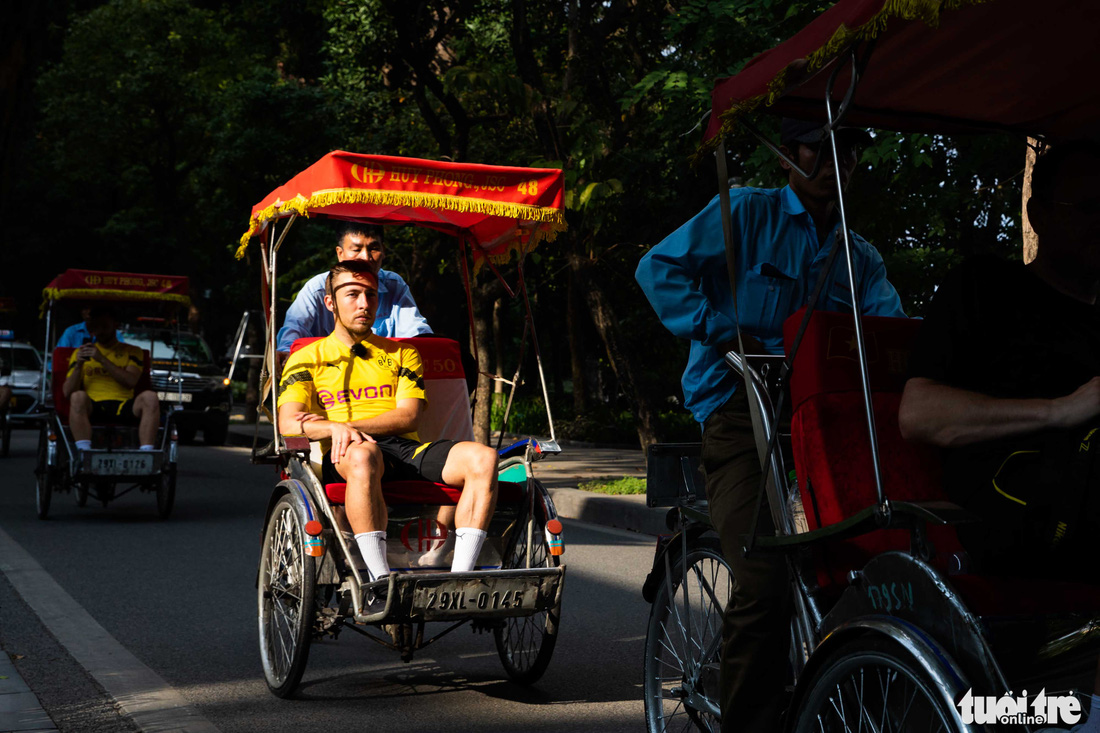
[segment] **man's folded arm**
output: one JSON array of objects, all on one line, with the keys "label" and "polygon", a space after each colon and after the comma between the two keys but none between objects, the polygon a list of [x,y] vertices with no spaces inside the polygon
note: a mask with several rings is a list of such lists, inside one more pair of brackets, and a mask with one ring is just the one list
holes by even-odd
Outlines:
[{"label": "man's folded arm", "polygon": [[906,382],[899,411],[899,425],[902,435],[908,440],[930,443],[942,447],[954,447],[1015,436],[1052,428],[1068,428],[1083,424],[1100,415],[1100,377],[1095,377],[1069,395],[1052,399],[1034,398],[1028,399],[998,398],[956,387],[929,378],[915,377]]},{"label": "man's folded arm", "polygon": [[397,399],[395,408],[373,417],[353,421],[349,424],[362,432],[372,436],[389,436],[415,432],[418,428],[419,420],[425,404],[424,400],[416,398]]},{"label": "man's folded arm", "polygon": [[[424,401],[419,399],[399,399],[395,408],[375,417],[352,421],[345,424],[363,433],[373,436],[387,436],[415,432],[423,409]],[[311,440],[320,440],[331,437],[333,422],[309,412],[306,405],[300,402],[287,402],[279,406],[278,416],[280,432],[285,435],[304,435]]]}]

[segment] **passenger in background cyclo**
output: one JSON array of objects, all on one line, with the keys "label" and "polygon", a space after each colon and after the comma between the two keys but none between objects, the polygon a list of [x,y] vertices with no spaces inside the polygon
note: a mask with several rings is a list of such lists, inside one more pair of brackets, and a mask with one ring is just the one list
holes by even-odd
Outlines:
[{"label": "passenger in background cyclo", "polygon": [[[723,731],[773,733],[778,723],[788,665],[791,612],[786,560],[779,556],[744,557],[741,537],[750,532],[762,472],[743,388],[722,360],[725,353],[736,348],[735,314],[724,249],[719,197],[715,197],[702,211],[644,255],[635,275],[663,324],[676,336],[691,340],[689,360],[683,376],[684,404],[703,428],[702,458],[710,515],[736,582],[724,618],[720,687]],[[819,125],[784,118],[781,128],[782,151],[806,171],[812,170],[819,155],[826,156],[816,177],[806,180],[785,162],[779,163],[788,173],[788,185],[781,189],[736,188],[730,191],[739,322],[753,352],[783,353],[782,328],[785,319],[806,304],[839,229],[834,163],[826,134]],[[886,277],[884,262],[875,248],[853,232],[853,258],[863,314],[904,317],[900,299]],[[819,308],[852,311],[845,258],[838,255]],[[858,145],[870,138],[861,130],[839,130],[838,137],[840,179],[846,184],[856,165]],[[770,512],[764,507],[758,532],[774,533]]]},{"label": "passenger in background cyclo", "polygon": [[470,441],[439,440],[421,444],[416,431],[424,400],[423,370],[417,349],[371,333],[378,301],[376,271],[368,262],[342,261],[331,269],[326,285],[325,305],[336,316],[334,333],[291,354],[284,368],[278,396],[279,430],[285,435],[302,434],[323,444],[323,483],[346,483],[345,513],[373,582],[390,574],[386,553],[387,512],[380,485],[380,479],[433,481],[463,489],[456,511],[456,538],[452,571],[461,572],[473,570],[497,499],[497,453],[490,447]]},{"label": "passenger in background cyclo", "polygon": [[[1027,212],[1038,239],[1037,257],[1028,265],[987,257],[964,262],[936,292],[910,358],[910,374],[899,409],[899,424],[904,437],[943,447],[945,489],[951,499],[981,517],[983,521],[959,526],[958,533],[977,571],[989,574],[1041,577],[1100,583],[1100,542],[1100,357],[1100,201],[1095,173],[1100,163],[1099,142],[1068,142],[1054,147],[1036,162]],[[1082,730],[1100,733],[1100,697],[1093,696],[1092,712]]]},{"label": "passenger in background cyclo", "polygon": [[[350,223],[341,230],[337,241],[336,254],[339,262],[355,260],[366,262],[378,278],[378,308],[372,330],[376,335],[391,338],[404,338],[432,334],[432,329],[420,313],[405,281],[397,274],[381,268],[385,253],[382,227],[378,226]],[[283,326],[278,332],[276,350],[287,354],[295,339],[307,337],[325,337],[332,333],[335,325],[333,315],[325,306],[325,283],[329,274],[327,270],[306,282],[289,308]]]},{"label": "passenger in background cyclo", "polygon": [[144,357],[141,348],[119,342],[116,336],[116,321],[112,312],[104,306],[91,308],[88,329],[96,343],[86,343],[71,354],[63,392],[70,402],[70,425],[77,450],[89,450],[92,445],[92,423],[104,422],[138,424],[140,450],[153,450],[160,417],[159,401],[155,392],[147,390],[135,395],[134,390],[143,373]]}]

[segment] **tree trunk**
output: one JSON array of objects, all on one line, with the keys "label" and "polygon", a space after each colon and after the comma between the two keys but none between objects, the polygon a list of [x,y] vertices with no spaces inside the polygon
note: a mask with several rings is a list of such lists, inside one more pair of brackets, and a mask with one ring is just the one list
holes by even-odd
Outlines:
[{"label": "tree trunk", "polygon": [[475,404],[473,417],[475,441],[489,445],[492,396],[492,380],[486,373],[491,367],[491,329],[493,304],[501,295],[501,285],[494,279],[474,286],[472,290],[474,331],[471,340],[472,351],[476,354],[479,367],[475,397]]},{"label": "tree trunk", "polygon": [[594,322],[604,344],[611,366],[620,386],[631,402],[640,445],[644,452],[650,444],[658,442],[658,431],[656,415],[648,399],[639,388],[634,366],[637,362],[630,358],[626,344],[622,338],[619,325],[610,300],[593,275],[589,266],[578,271],[581,276],[578,284],[582,286]]},{"label": "tree trunk", "polygon": [[580,418],[587,410],[587,392],[584,369],[585,363],[579,331],[581,304],[577,283],[579,277],[578,272],[581,265],[579,256],[575,251],[570,254],[570,266],[567,276],[567,293],[566,322],[569,351],[570,355],[574,416]]},{"label": "tree trunk", "polygon": [[1025,264],[1034,260],[1037,254],[1038,244],[1038,238],[1029,221],[1027,206],[1032,190],[1032,172],[1037,158],[1035,147],[1039,142],[1034,138],[1028,138],[1026,151],[1025,164],[1022,187],[1022,219],[1023,259]]}]

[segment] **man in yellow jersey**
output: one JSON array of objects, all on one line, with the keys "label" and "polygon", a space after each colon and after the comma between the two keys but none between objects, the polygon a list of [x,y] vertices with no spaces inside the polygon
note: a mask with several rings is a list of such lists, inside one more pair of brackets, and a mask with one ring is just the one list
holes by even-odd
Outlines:
[{"label": "man in yellow jersey", "polygon": [[157,393],[147,390],[135,395],[134,389],[142,375],[144,363],[142,350],[136,346],[117,341],[115,316],[105,307],[93,308],[88,327],[96,342],[83,345],[70,356],[67,378],[63,385],[63,393],[70,401],[70,424],[77,450],[91,449],[92,422],[137,423],[141,450],[153,450],[160,414]]},{"label": "man in yellow jersey", "polygon": [[335,317],[334,333],[293,353],[283,368],[278,398],[279,430],[285,435],[302,435],[321,442],[324,455],[322,478],[325,483],[347,482],[345,510],[372,582],[390,573],[385,550],[387,515],[379,481],[384,477],[391,480],[430,480],[463,489],[456,511],[456,540],[452,571],[463,572],[473,570],[496,500],[497,452],[476,442],[444,440],[420,443],[416,430],[425,399],[421,359],[415,348],[372,334],[378,299],[376,274],[368,263],[353,260],[339,263],[331,269],[326,282],[325,306]]}]

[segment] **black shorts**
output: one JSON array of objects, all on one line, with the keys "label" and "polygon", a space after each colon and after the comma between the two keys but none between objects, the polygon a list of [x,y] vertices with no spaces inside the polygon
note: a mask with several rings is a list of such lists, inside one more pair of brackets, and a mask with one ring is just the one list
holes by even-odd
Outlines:
[{"label": "black shorts", "polygon": [[90,416],[91,423],[108,423],[128,425],[137,424],[138,419],[133,412],[134,398],[124,401],[111,400],[93,401]]},{"label": "black shorts", "polygon": [[[397,436],[389,436],[375,439],[382,451],[384,463],[383,480],[389,481],[410,480],[422,480],[437,483],[443,483],[442,472],[451,449],[457,442],[452,440],[439,440],[424,444],[410,439]],[[325,452],[322,463],[322,483],[345,483],[346,479],[340,475],[331,461],[330,452]]]}]

